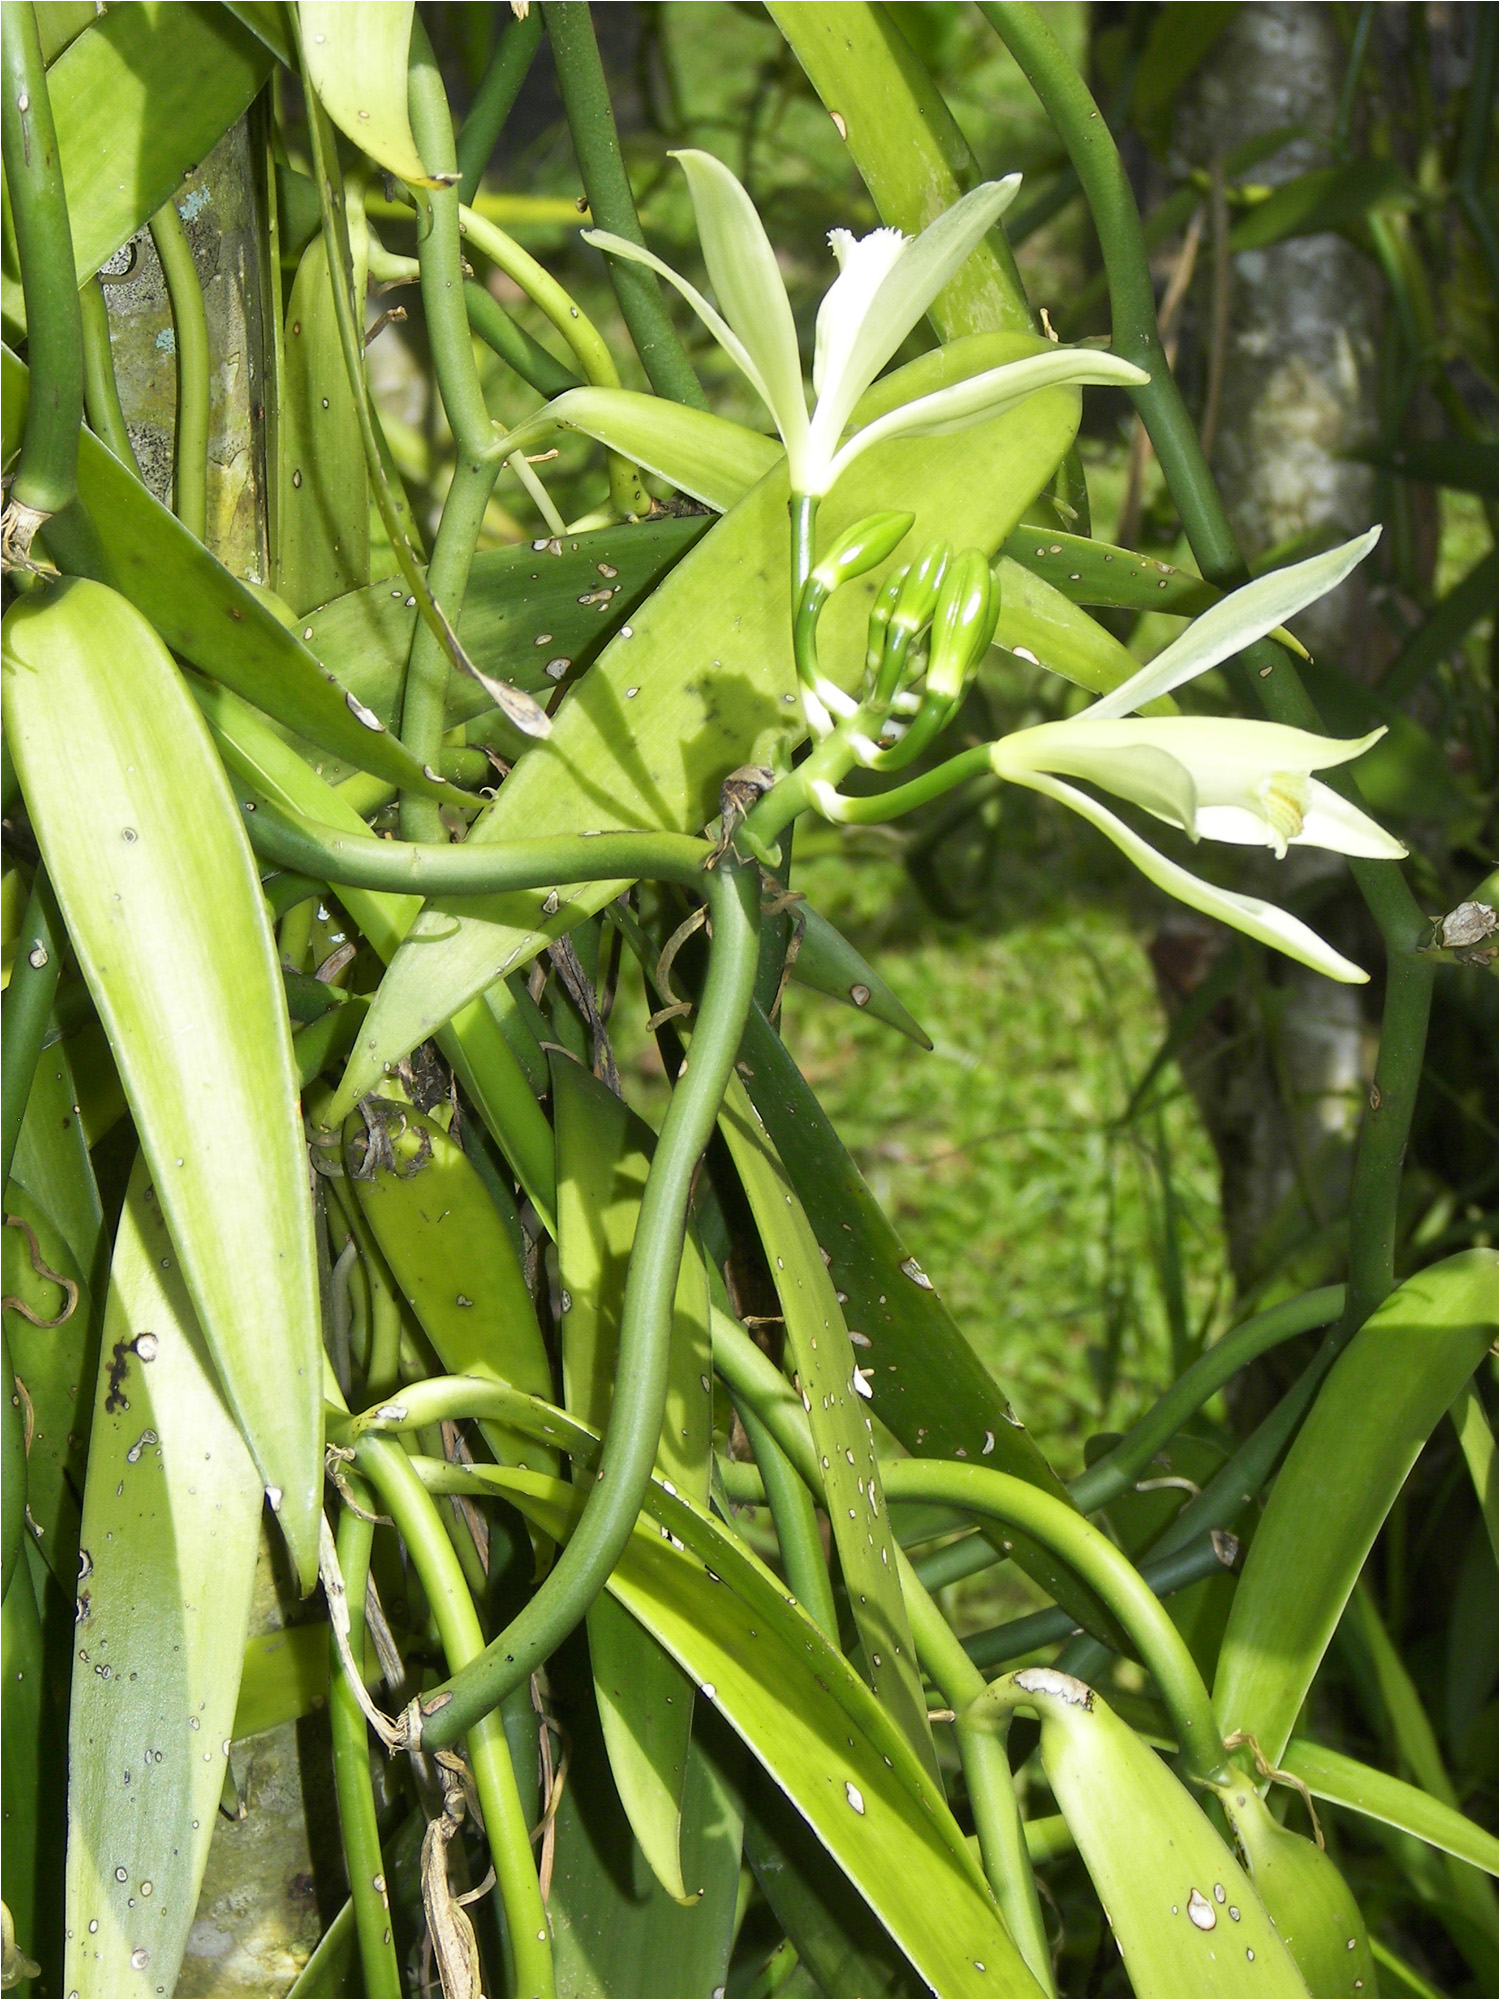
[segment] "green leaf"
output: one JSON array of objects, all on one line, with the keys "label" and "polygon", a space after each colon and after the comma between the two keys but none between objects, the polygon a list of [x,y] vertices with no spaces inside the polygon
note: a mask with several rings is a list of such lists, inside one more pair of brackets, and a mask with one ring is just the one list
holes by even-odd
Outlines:
[{"label": "green leaf", "polygon": [[66,1783],[66,1771],[49,1738],[47,1657],[33,1578],[44,1573],[23,1558],[9,1582],[0,1613],[0,1679],[6,1694],[0,1713],[0,1801],[6,1838],[0,1845],[0,1893],[14,1924],[17,1947],[35,1960],[42,1956],[47,1917],[38,1918],[38,1850],[46,1841],[47,1802]]},{"label": "green leaf", "polygon": [[[615,638],[558,713],[551,738],[522,754],[494,807],[471,829],[470,841],[612,826],[697,829],[717,810],[722,780],[738,766],[784,754],[803,734],[786,611],[789,570],[786,476],[778,466],[714,527]],[[1052,389],[965,435],[964,446],[902,439],[871,451],[857,480],[843,481],[820,511],[820,531],[832,538],[872,511],[899,505],[916,512],[915,541],[954,531],[988,551],[1005,538],[1072,440],[1080,404],[1076,389]],[[556,915],[539,924],[536,898],[509,896],[431,903],[386,977],[339,1093],[338,1109],[345,1112],[382,1072],[485,986],[528,962],[547,941],[598,910],[625,886],[617,882],[563,891]],[[823,657],[833,673],[851,675],[864,659],[866,618],[884,569],[837,593],[823,619]],[[988,356],[1035,352],[1039,344],[1029,336],[995,335],[984,343]],[[899,398],[903,369],[878,387]],[[961,365],[945,349],[943,366]]]},{"label": "green leaf", "polygon": [[1029,1708],[1042,1719],[1042,1767],[1102,1903],[1133,1988],[1138,1995],[1271,1996],[1271,2000],[1306,1994],[1307,1989],[1249,1879],[1200,1807],[1155,1751],[1086,1684],[1053,1668],[1032,1668],[1004,1676],[967,1712],[970,1722],[1004,1721],[1018,1705]]},{"label": "green leaf", "polygon": [[[859,1353],[873,1367],[871,1409],[911,1453],[931,1457],[964,1457],[1012,1474],[1066,1502],[1064,1487],[869,1190],[790,1054],[758,1009],[752,1009],[741,1046],[745,1085],[776,1146],[818,1240],[830,1252],[829,1276],[846,1298],[845,1321],[867,1344]],[[1017,1562],[1052,1596],[1098,1629],[1110,1629],[1097,1602],[1056,1559],[1025,1537],[1007,1534]]]},{"label": "green leaf", "polygon": [[[1001,607],[995,635],[995,643],[1098,695],[1120,686],[1139,670],[1139,662],[1120,641],[1044,578],[1004,556],[997,566]],[[1177,704],[1168,697],[1148,704],[1149,713],[1175,713]]]},{"label": "green leaf", "polygon": [[82,1497],[98,1335],[88,1284],[60,1230],[24,1187],[13,1181],[7,1190],[4,1235],[5,1334],[12,1367],[26,1393],[30,1436],[26,1459],[26,1504],[40,1553],[64,1590],[71,1593],[76,1579],[79,1511]]},{"label": "green leaf", "polygon": [[420,157],[410,127],[407,108],[407,73],[414,0],[363,0],[355,7],[342,0],[299,0],[300,35],[309,79],[333,122],[359,148],[390,173],[411,184],[430,187],[444,184],[430,176]]},{"label": "green leaf", "polygon": [[[545,1399],[552,1394],[552,1373],[536,1312],[511,1236],[476,1170],[454,1138],[441,1125],[409,1103],[371,1097],[345,1129],[345,1150],[359,1207],[403,1295],[446,1369],[453,1373],[500,1381]],[[485,1426],[486,1441],[502,1460],[555,1468],[556,1457],[498,1425]]]},{"label": "green leaf", "polygon": [[306,1161],[280,973],[252,858],[213,742],[159,638],[125,601],[101,585],[77,579],[19,601],[4,618],[4,721],[34,828],[78,958],[107,1033],[221,1382],[275,1506],[304,1590],[315,1583],[321,1496],[321,1332]]},{"label": "green leaf", "polygon": [[[79,283],[92,276],[178,189],[183,179],[246,110],[272,67],[271,53],[223,7],[192,0],[136,0],[136,4],[111,8],[67,46],[48,71],[48,85],[65,185]],[[3,282],[3,308],[8,339],[22,339],[26,321],[19,280],[8,260]]]},{"label": "green leaf", "polygon": [[1421,195],[1395,160],[1371,157],[1313,170],[1279,186],[1236,221],[1229,236],[1232,252],[1262,248],[1296,237],[1351,228],[1374,211],[1397,212],[1413,210],[1421,205]]},{"label": "green leaf", "polygon": [[1362,461],[1394,472],[1403,478],[1448,489],[1488,495],[1494,491],[1497,477],[1497,447],[1494,439],[1467,439],[1451,437],[1434,440],[1409,442],[1388,451],[1372,450],[1349,454]]},{"label": "green leaf", "polygon": [[[610,1592],[668,1649],[757,1756],[934,1991],[955,1995],[1034,1994],[1038,1991],[1006,1931],[942,1795],[864,1684],[814,1625],[788,1604],[778,1580],[707,1516],[656,1487],[650,1503],[661,1524],[640,1524],[609,1583]],[[578,1489],[506,1468],[475,1468],[469,1475],[498,1490],[553,1537],[564,1539],[577,1512]],[[433,1460],[418,1465],[439,1491],[453,1470]],[[699,1550],[712,1552],[712,1571]]]},{"label": "green leaf", "polygon": [[1163,11],[1153,19],[1135,74],[1130,100],[1130,121],[1158,149],[1169,139],[1172,114],[1178,94],[1233,19],[1238,6],[1222,4],[1222,0],[1179,0],[1169,12]]},{"label": "green leaf", "polygon": [[[487,1004],[478,1000],[460,1011],[443,1031],[439,1041],[469,1094],[549,1229],[556,1202],[552,1131]],[[368,829],[349,801],[313,770],[256,711],[226,689],[189,674],[188,687],[207,718],[219,749],[237,782],[326,825],[367,836]],[[372,893],[341,887],[340,899],[372,948],[382,959],[392,956],[420,906],[417,897]]]},{"label": "green leaf", "polygon": [[1496,1260],[1494,1251],[1464,1251],[1414,1275],[1389,1296],[1359,1331],[1329,1373],[1284,1463],[1252,1542],[1220,1651],[1214,1690],[1215,1710],[1225,1734],[1246,1731],[1272,1765],[1279,1763],[1303,1701],[1381,1525],[1425,1441],[1494,1341]]},{"label": "green leaf", "polygon": [[[561,1337],[565,1406],[594,1429],[603,1430],[612,1403],[626,1276],[655,1138],[643,1121],[578,1064],[553,1053],[551,1070],[558,1167],[558,1267],[563,1306]],[[629,1823],[659,1883],[679,1903],[693,1900],[678,1854],[694,1705],[694,1686],[650,1635],[608,1598],[599,1598],[588,1612],[589,1646],[604,1742]],[[656,1463],[660,1473],[704,1507],[708,1503],[711,1432],[711,1356],[708,1326],[708,1285],[701,1252],[690,1232],[680,1267],[670,1349],[666,1407]]]},{"label": "green leaf", "polygon": [[1310,1740],[1294,1736],[1281,1757],[1281,1769],[1306,1784],[1313,1796],[1409,1833],[1491,1875],[1500,1875],[1500,1846],[1495,1835],[1417,1787]]},{"label": "green leaf", "polygon": [[[96,527],[118,588],[174,651],[301,736],[394,783],[441,798],[452,797],[446,788],[434,785],[395,737],[359,719],[346,691],[266,605],[198,542],[98,440],[85,430],[80,439],[78,478],[80,496]],[[4,417],[3,448],[8,456],[21,438],[29,376],[24,365],[6,348],[0,354]]]},{"label": "green leaf", "polygon": [[330,1627],[322,1621],[253,1634],[246,1646],[240,1674],[231,1738],[235,1741],[306,1715],[327,1702],[329,1685]]},{"label": "green leaf", "polygon": [[926,1051],[932,1049],[932,1040],[899,1000],[888,984],[836,928],[808,905],[801,904],[796,914],[800,920],[799,941],[789,974],[794,982],[825,994],[887,1023]]},{"label": "green leaf", "polygon": [[261,1481],[220,1394],[144,1157],[133,1174],[115,1246],[84,1504],[70,1738],[66,1987],[99,2000],[173,1990],[194,1914],[223,1782],[251,1601],[261,1515]]},{"label": "green leaf", "polygon": [[91,1282],[103,1274],[95,1270],[103,1231],[102,1207],[90,1157],[84,1117],[79,1113],[80,1095],[68,1050],[78,1048],[77,1041],[58,1041],[44,1048],[34,1074],[12,1170],[12,1179],[26,1188],[55,1223],[80,1270]]},{"label": "green leaf", "polygon": [[1280,1935],[1314,1996],[1357,1996],[1378,1991],[1366,1926],[1358,1904],[1332,1858],[1316,1843],[1280,1824],[1251,1782],[1219,1788],[1218,1796],[1254,1885]]},{"label": "green leaf", "polygon": [[[277,592],[298,615],[368,584],[370,575],[370,494],[359,422],[340,343],[325,240],[320,233],[302,255],[288,302],[282,350],[283,368],[278,418],[277,545],[273,580]],[[354,295],[364,297],[363,230],[357,235]]]},{"label": "green leaf", "polygon": [[[482,672],[539,696],[553,693],[560,659],[575,674],[586,667],[676,561],[712,525],[707,517],[693,516],[625,525],[531,545],[479,551],[473,563],[457,631],[467,655]],[[398,577],[333,600],[308,615],[302,628],[313,633],[307,644],[328,670],[388,727],[396,725],[408,654],[418,615]],[[454,671],[448,677],[445,720],[451,727],[494,712],[491,699],[478,681]],[[316,759],[331,784],[354,766]]]},{"label": "green leaf", "polygon": [[779,441],[709,413],[630,390],[587,387],[564,392],[549,405],[548,413],[561,428],[581,431],[721,513],[729,510],[784,454]]},{"label": "green leaf", "polygon": [[936,1769],[921,1679],[897,1570],[896,1546],[882,1489],[871,1423],[862,1406],[872,1393],[845,1324],[828,1263],[773,1144],[738,1076],[730,1079],[718,1121],[751,1210],[781,1306],[789,1363],[806,1412],[819,1461],[830,1527],[873,1687],[918,1751]]}]

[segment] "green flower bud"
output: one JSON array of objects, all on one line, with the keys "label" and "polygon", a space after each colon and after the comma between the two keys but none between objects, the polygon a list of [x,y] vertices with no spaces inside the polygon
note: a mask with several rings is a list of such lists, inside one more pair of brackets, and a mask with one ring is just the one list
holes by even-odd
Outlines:
[{"label": "green flower bud", "polygon": [[992,638],[999,614],[999,594],[982,551],[970,548],[946,570],[933,618],[927,686],[928,693],[949,702],[960,697],[969,677]]},{"label": "green flower bud", "polygon": [[913,525],[915,516],[908,512],[883,512],[863,519],[840,536],[814,567],[809,578],[809,591],[816,587],[824,598],[844,584],[876,567],[891,554]]}]

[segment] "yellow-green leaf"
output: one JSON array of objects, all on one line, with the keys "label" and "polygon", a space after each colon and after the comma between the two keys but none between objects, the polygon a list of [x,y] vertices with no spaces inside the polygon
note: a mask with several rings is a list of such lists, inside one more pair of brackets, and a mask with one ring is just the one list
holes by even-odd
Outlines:
[{"label": "yellow-green leaf", "polygon": [[414,0],[301,0],[299,11],[302,44],[308,75],[330,118],[350,140],[379,165],[407,183],[432,187],[438,184],[423,165],[411,131],[407,107],[407,70]]}]

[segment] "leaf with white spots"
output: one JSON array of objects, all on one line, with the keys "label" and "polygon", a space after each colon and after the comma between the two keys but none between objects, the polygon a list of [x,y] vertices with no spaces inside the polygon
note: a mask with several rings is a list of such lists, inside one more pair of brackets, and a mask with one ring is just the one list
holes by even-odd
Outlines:
[{"label": "leaf with white spots", "polygon": [[262,1499],[261,1480],[223,1400],[144,1159],[132,1176],[116,1242],[106,1308],[83,1508],[70,1724],[65,1990],[98,1998],[172,1993],[196,1906],[224,1777],[226,1743],[233,1729],[257,1555]]}]

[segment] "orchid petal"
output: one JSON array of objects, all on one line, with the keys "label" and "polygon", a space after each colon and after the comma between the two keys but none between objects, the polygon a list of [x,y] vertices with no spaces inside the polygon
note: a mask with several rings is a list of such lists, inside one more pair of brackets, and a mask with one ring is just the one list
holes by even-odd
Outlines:
[{"label": "orchid petal", "polygon": [[1146,667],[1096,702],[1087,712],[1092,720],[1123,716],[1226,660],[1338,586],[1374,547],[1382,531],[1376,526],[1363,536],[1303,562],[1275,570],[1230,594],[1197,619]]},{"label": "orchid petal", "polygon": [[1056,348],[994,368],[895,408],[856,433],[829,462],[822,490],[826,491],[858,456],[875,444],[900,436],[933,436],[959,431],[998,415],[1030,395],[1044,388],[1073,384],[1136,385],[1150,380],[1145,373],[1120,357],[1094,350]]},{"label": "orchid petal", "polygon": [[686,300],[714,338],[747,377],[774,418],[777,413],[766,383],[750,353],[721,315],[693,285],[647,249],[606,231],[591,229],[580,232],[583,241],[605,252],[645,266],[671,283]]},{"label": "orchid petal", "polygon": [[829,232],[829,243],[838,264],[839,275],[825,294],[817,315],[813,372],[814,397],[821,397],[826,386],[842,382],[851,351],[872,301],[888,275],[911,248],[911,240],[896,228],[880,228],[860,238],[849,231],[837,228]]},{"label": "orchid petal", "polygon": [[1159,888],[1183,903],[1234,928],[1343,984],[1367,984],[1369,975],[1333,949],[1303,922],[1277,906],[1206,883],[1156,851],[1113,813],[1086,794],[1039,772],[1007,774],[1070,807],[1099,829]]},{"label": "orchid petal", "polygon": [[[1301,831],[1288,836],[1288,845],[1309,846],[1369,859],[1403,859],[1408,848],[1367,815],[1323,783],[1309,781]],[[1264,817],[1247,808],[1236,805],[1201,806],[1196,819],[1199,836],[1223,842],[1246,845],[1269,845]]]},{"label": "orchid petal", "polygon": [[731,171],[709,153],[691,147],[673,153],[686,175],[707,272],[722,314],[753,361],[761,390],[790,454],[796,453],[809,424],[795,324],[776,255],[749,195]]},{"label": "orchid petal", "polygon": [[823,332],[823,321],[840,286],[834,286],[819,313],[819,345],[843,348],[842,367],[830,370],[820,389],[814,420],[815,450],[831,455],[860,395],[868,388],[937,296],[958,271],[984,235],[1014,199],[1022,180],[1018,174],[977,187],[943,212],[893,262],[873,294],[861,302],[862,314],[847,343]]}]

